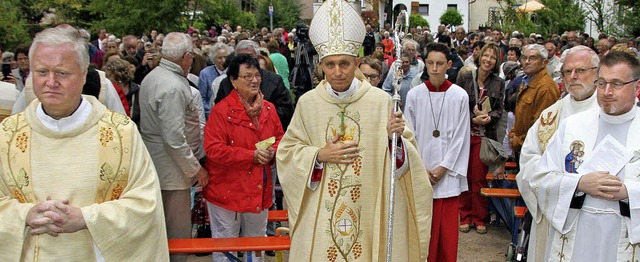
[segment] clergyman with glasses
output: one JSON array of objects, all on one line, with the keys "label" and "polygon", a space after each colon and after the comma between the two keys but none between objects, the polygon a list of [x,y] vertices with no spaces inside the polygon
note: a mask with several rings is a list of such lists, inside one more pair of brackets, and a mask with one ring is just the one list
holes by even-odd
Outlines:
[{"label": "clergyman with glasses", "polygon": [[597,79],[596,70],[599,63],[599,56],[591,49],[584,46],[578,46],[568,50],[565,56],[565,60],[561,69],[563,85],[569,94],[543,111],[538,119],[529,130],[520,153],[520,171],[516,177],[519,189],[526,203],[533,220],[528,249],[528,254],[527,258],[531,261],[548,261],[548,254],[544,253],[548,238],[549,224],[538,207],[537,194],[543,193],[533,190],[542,177],[535,177],[535,169],[551,138],[556,131],[560,122],[568,117],[598,107],[595,93],[596,89],[594,83]]},{"label": "clergyman with glasses", "polygon": [[526,136],[529,129],[539,117],[544,109],[556,102],[559,98],[560,93],[557,85],[553,80],[551,76],[547,73],[546,66],[548,62],[548,51],[543,45],[535,44],[524,46],[521,58],[522,69],[525,75],[522,80],[518,94],[514,113],[515,117],[515,123],[509,134],[509,145],[514,151],[517,157],[520,152]]},{"label": "clergyman with glasses", "polygon": [[[640,202],[640,178],[637,173],[640,168],[640,140],[636,137],[640,130],[640,111],[634,102],[639,91],[640,75],[640,63],[634,55],[613,51],[603,57],[597,70],[595,85],[597,89],[596,97],[599,108],[572,115],[562,121],[541,158],[534,173],[536,183],[538,211],[549,221],[550,227],[545,253],[549,256],[549,260],[576,261],[635,261],[640,255],[640,215],[637,208]],[[573,161],[577,156],[581,161]]]}]

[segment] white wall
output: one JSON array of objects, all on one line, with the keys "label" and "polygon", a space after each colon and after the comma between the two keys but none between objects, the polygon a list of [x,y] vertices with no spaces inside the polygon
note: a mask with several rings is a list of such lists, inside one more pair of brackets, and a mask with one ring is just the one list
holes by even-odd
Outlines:
[{"label": "white wall", "polygon": [[[457,10],[462,14],[463,18],[463,26],[468,32],[470,15],[469,14],[469,0],[438,0],[434,1],[430,0],[418,0],[413,2],[418,2],[422,5],[429,5],[429,15],[423,14],[423,17],[429,22],[430,28],[432,32],[437,32],[437,28],[440,24],[439,20],[441,15],[445,12],[449,4],[453,4],[457,5]],[[410,11],[411,7],[411,0],[394,0],[394,8],[399,4],[404,4]]]},{"label": "white wall", "polygon": [[479,26],[488,24],[489,12],[490,7],[496,7],[500,10],[500,6],[496,0],[477,0],[470,4],[470,11],[469,28],[472,32],[478,30]]}]

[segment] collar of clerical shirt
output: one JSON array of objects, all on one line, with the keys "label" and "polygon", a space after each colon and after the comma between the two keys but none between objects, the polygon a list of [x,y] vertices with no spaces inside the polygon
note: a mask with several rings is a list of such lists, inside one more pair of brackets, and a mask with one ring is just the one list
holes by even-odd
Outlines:
[{"label": "collar of clerical shirt", "polygon": [[351,96],[352,95],[357,92],[360,86],[360,81],[358,80],[354,77],[350,86],[348,89],[342,92],[339,92],[332,89],[331,85],[327,82],[326,86],[328,94],[333,97],[341,100]]},{"label": "collar of clerical shirt", "polygon": [[636,116],[636,111],[639,109],[635,106],[633,106],[630,111],[627,112],[620,115],[614,115],[616,116],[606,114],[601,108],[600,111],[600,115],[605,122],[612,124],[619,124],[624,123],[631,120]]},{"label": "collar of clerical shirt", "polygon": [[36,110],[36,114],[37,118],[41,121],[44,126],[52,131],[59,132],[64,132],[72,130],[78,127],[84,123],[90,114],[93,106],[86,99],[82,98],[80,106],[70,116],[59,119],[55,119],[46,114],[43,108],[41,103],[37,106]]}]

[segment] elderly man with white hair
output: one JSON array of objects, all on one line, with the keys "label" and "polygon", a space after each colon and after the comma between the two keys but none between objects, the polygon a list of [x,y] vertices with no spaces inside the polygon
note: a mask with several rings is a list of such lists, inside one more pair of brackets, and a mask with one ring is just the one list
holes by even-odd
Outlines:
[{"label": "elderly man with white hair", "polygon": [[594,83],[597,79],[596,70],[599,64],[598,55],[591,49],[585,46],[577,46],[566,51],[564,63],[561,68],[563,84],[569,94],[543,111],[538,119],[528,131],[520,156],[520,171],[517,176],[518,187],[524,199],[533,218],[532,228],[530,233],[529,250],[527,258],[531,261],[548,261],[549,254],[544,253],[548,241],[549,227],[548,221],[543,215],[539,207],[544,206],[544,203],[538,203],[538,192],[534,189],[540,178],[535,176],[535,169],[539,163],[540,159],[553,135],[556,131],[560,122],[568,117],[598,107],[595,93],[596,89]]},{"label": "elderly man with white hair", "polygon": [[559,90],[557,85],[547,72],[546,67],[548,60],[548,52],[543,45],[535,44],[524,46],[522,57],[521,55],[522,69],[525,75],[522,81],[519,92],[514,113],[516,120],[514,126],[508,134],[510,146],[518,156],[525,138],[528,130],[538,118],[544,109],[556,102],[559,97]]},{"label": "elderly man with white hair", "polygon": [[[190,238],[191,234],[190,188],[196,180],[200,186],[205,186],[208,182],[208,172],[199,164],[199,159],[195,156],[186,139],[185,120],[189,113],[192,96],[189,84],[186,78],[193,61],[193,48],[191,37],[183,33],[170,33],[164,38],[160,65],[153,69],[142,81],[139,93],[141,115],[140,128],[143,139],[158,171],[167,225],[167,237],[172,238]],[[187,255],[171,255],[172,261],[186,261]]]}]

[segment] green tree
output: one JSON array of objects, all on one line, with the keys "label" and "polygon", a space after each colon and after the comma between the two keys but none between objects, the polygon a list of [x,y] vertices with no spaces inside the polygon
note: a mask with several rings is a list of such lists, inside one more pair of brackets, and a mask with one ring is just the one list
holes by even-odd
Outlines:
[{"label": "green tree", "polygon": [[640,2],[636,0],[618,0],[617,3],[621,7],[620,12],[617,18],[617,24],[622,25],[617,33],[620,35],[632,36],[636,36],[640,35],[640,20],[637,18],[640,17]]},{"label": "green tree", "polygon": [[46,12],[54,12],[56,19],[53,23],[59,23],[63,22],[73,24],[79,27],[86,28],[90,28],[91,23],[94,19],[89,8],[93,0],[43,0],[39,1],[32,1],[32,5],[31,7],[32,11],[40,15]]},{"label": "green tree", "polygon": [[528,36],[531,33],[540,33],[538,27],[531,19],[531,14],[522,12],[518,12],[513,6],[517,5],[516,0],[506,0],[502,1],[499,1],[501,12],[501,19],[499,19],[500,23],[496,25],[500,30],[511,32],[516,30]]},{"label": "green tree", "polygon": [[616,28],[615,21],[615,5],[610,5],[607,0],[580,0],[582,4],[589,12],[587,12],[587,19],[592,22],[596,25],[597,31],[602,32],[606,32],[608,33],[612,26]]},{"label": "green tree", "polygon": [[251,13],[242,11],[240,6],[237,1],[231,0],[205,0],[202,6],[202,14],[198,18],[203,23],[209,25],[217,24],[220,25],[227,23],[235,26],[239,25],[246,29],[255,28],[256,26],[256,17]]},{"label": "green tree", "polygon": [[427,20],[419,14],[411,14],[409,17],[409,28],[413,28],[419,26],[423,27],[423,28],[427,27],[428,29],[429,25],[429,24]]},{"label": "green tree", "polygon": [[31,36],[26,29],[27,22],[22,16],[18,4],[20,0],[4,0],[0,3],[0,7],[3,13],[0,17],[0,41],[0,47],[3,51],[12,50],[19,45],[24,44],[29,44]]},{"label": "green tree", "polygon": [[273,5],[274,12],[273,17],[273,24],[274,28],[283,27],[289,30],[294,27],[298,23],[300,22],[300,15],[302,7],[299,0],[256,0],[256,12],[255,16],[258,27],[265,27],[269,28],[270,20],[268,13],[268,9],[270,5]]},{"label": "green tree", "polygon": [[462,14],[459,13],[457,9],[449,9],[443,13],[439,20],[441,24],[448,25],[452,25],[450,26],[455,27],[463,24],[463,18]]},{"label": "green tree", "polygon": [[585,16],[584,11],[576,0],[543,0],[542,3],[547,7],[535,12],[537,17],[538,27],[538,33],[544,35],[557,34],[561,34],[566,31],[570,31],[575,30],[580,31],[584,28],[585,20]]},{"label": "green tree", "polygon": [[99,28],[104,27],[110,32],[120,36],[127,34],[140,35],[144,34],[150,29],[156,29],[161,32],[184,31],[187,29],[181,27],[186,19],[187,5],[185,1],[179,0],[147,1],[133,0],[93,0],[88,8],[95,19],[91,23],[91,27],[94,31]]}]

